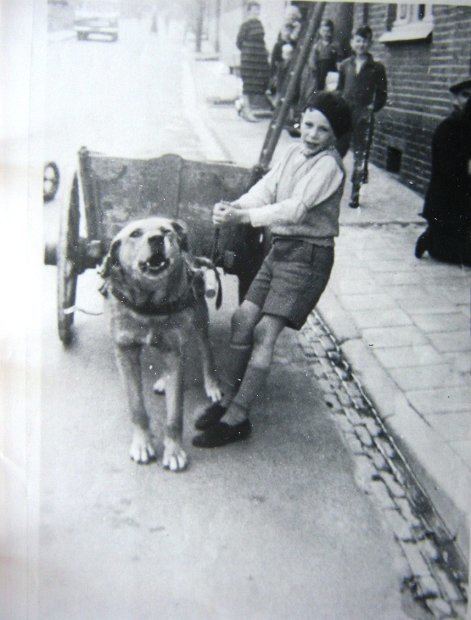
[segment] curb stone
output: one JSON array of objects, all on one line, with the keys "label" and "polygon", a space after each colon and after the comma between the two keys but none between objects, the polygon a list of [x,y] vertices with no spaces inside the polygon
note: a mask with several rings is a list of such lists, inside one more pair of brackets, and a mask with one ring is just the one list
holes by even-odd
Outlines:
[{"label": "curb stone", "polygon": [[308,319],[304,328],[297,336],[299,345],[316,377],[327,404],[347,446],[351,451],[355,465],[355,480],[364,492],[371,495],[390,526],[407,564],[408,569],[403,576],[403,587],[408,589],[416,602],[423,606],[436,618],[465,618],[467,603],[467,572],[454,545],[452,538],[398,449],[372,404],[364,393],[361,385],[346,361],[338,343],[318,314],[314,312]]}]

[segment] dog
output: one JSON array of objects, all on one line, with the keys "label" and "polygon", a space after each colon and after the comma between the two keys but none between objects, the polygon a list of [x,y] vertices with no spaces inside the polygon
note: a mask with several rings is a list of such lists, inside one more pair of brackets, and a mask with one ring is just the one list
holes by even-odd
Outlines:
[{"label": "dog", "polygon": [[208,337],[209,314],[205,298],[204,281],[205,271],[213,269],[217,273],[209,260],[191,255],[189,251],[185,223],[162,217],[153,217],[128,223],[112,240],[109,251],[102,263],[100,274],[104,280],[101,291],[104,295],[119,369],[123,379],[134,429],[129,453],[132,460],[142,464],[155,459],[155,450],[149,428],[149,419],[144,402],[141,371],[141,354],[143,347],[156,347],[164,357],[166,363],[165,388],[167,414],[164,435],[163,467],[175,472],[184,470],[189,462],[182,445],[184,373],[184,357],[186,344],[196,334],[202,357],[205,392],[214,403],[221,399],[221,392],[214,368],[214,360]]}]

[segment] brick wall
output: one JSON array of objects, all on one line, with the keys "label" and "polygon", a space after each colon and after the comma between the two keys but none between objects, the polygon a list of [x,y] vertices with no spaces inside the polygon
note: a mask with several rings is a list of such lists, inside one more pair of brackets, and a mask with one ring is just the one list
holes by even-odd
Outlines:
[{"label": "brick wall", "polygon": [[393,148],[401,152],[401,165],[399,179],[422,194],[427,186],[430,170],[430,146],[434,128],[451,110],[451,101],[448,89],[451,84],[470,75],[471,69],[471,7],[433,5],[434,26],[432,36],[426,40],[411,42],[379,43],[378,39],[388,28],[394,19],[394,6],[385,4],[369,4],[365,10],[365,4],[356,4],[354,9],[353,24],[354,29],[363,23],[366,12],[367,21],[374,33],[373,56],[385,64],[388,76],[389,88],[388,104],[378,116],[374,142],[372,150],[372,161],[382,167],[387,167],[387,157]]}]

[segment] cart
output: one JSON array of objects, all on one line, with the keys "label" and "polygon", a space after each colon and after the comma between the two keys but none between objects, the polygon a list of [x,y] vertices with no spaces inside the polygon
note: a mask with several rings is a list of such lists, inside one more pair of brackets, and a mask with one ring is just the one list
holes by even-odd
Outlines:
[{"label": "cart", "polygon": [[66,347],[73,341],[73,325],[78,276],[86,270],[98,267],[109,248],[112,240],[122,227],[132,220],[158,215],[184,220],[188,227],[190,248],[194,254],[211,258],[228,273],[235,274],[239,280],[239,297],[243,296],[263,260],[265,241],[260,233],[245,225],[225,227],[216,233],[212,224],[212,210],[215,203],[223,200],[233,201],[246,191],[267,171],[294,95],[295,89],[316,31],[320,23],[325,3],[317,3],[311,9],[292,69],[286,94],[274,111],[257,165],[250,169],[231,164],[190,161],[173,154],[151,159],[137,159],[113,157],[81,148],[78,155],[78,168],[73,177],[69,199],[62,207],[58,244],[45,248],[45,264],[57,266],[57,321],[59,337]]}]

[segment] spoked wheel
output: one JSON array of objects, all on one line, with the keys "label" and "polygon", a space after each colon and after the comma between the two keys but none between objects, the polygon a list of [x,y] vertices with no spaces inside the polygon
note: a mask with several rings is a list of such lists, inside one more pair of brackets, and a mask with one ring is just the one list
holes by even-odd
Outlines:
[{"label": "spoked wheel", "polygon": [[79,271],[78,267],[79,249],[79,224],[80,220],[78,180],[77,173],[73,179],[69,202],[63,206],[61,215],[59,239],[57,254],[57,316],[59,336],[62,342],[66,346],[72,342],[73,336],[74,307],[76,296],[77,280]]},{"label": "spoked wheel", "polygon": [[49,202],[53,200],[57,192],[59,185],[60,179],[60,175],[58,166],[53,162],[49,162],[44,166],[43,177],[43,198],[44,202]]}]

